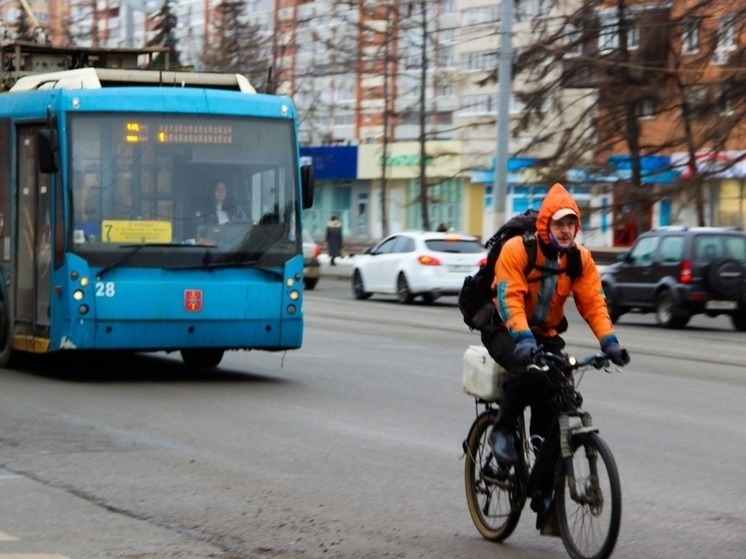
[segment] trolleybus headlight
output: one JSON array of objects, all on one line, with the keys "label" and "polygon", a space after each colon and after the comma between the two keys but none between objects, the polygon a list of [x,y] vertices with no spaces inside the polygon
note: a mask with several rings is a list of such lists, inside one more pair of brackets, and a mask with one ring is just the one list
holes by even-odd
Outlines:
[{"label": "trolleybus headlight", "polygon": [[289,298],[294,301],[298,300],[300,296],[300,295],[299,291],[295,290],[291,290],[289,294]]},{"label": "trolleybus headlight", "polygon": [[89,312],[89,308],[87,304],[81,304],[79,307],[79,312],[81,315],[85,315]]},{"label": "trolleybus headlight", "polygon": [[80,285],[83,287],[85,287],[89,285],[89,278],[88,278],[84,276],[80,278]]},{"label": "trolleybus headlight", "polygon": [[287,278],[286,281],[286,286],[289,287],[293,287],[294,283],[295,283],[293,278]]},{"label": "trolleybus headlight", "polygon": [[296,312],[296,306],[293,304],[289,304],[286,309],[288,314],[290,315],[294,315]]},{"label": "trolleybus headlight", "polygon": [[75,290],[73,293],[73,299],[77,301],[81,301],[84,297],[84,292],[81,290]]}]

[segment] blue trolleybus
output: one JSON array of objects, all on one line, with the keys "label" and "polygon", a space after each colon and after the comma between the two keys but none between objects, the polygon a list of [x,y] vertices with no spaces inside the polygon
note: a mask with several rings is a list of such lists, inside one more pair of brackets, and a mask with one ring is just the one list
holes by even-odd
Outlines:
[{"label": "blue trolleybus", "polygon": [[301,347],[303,333],[303,298],[302,211],[313,203],[313,173],[309,166],[300,167],[295,110],[289,98],[257,93],[242,75],[140,70],[144,50],[54,49],[16,43],[4,49],[4,83],[10,87],[0,98],[0,367],[18,352],[46,353],[78,350],[179,351],[186,365],[207,368],[217,366],[226,350],[284,350]]}]

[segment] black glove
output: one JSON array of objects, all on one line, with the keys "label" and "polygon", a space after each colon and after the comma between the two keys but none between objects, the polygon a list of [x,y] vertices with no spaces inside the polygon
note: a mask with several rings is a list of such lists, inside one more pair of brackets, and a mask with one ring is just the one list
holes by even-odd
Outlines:
[{"label": "black glove", "polygon": [[536,357],[538,353],[538,349],[535,337],[531,336],[522,339],[517,342],[514,352],[516,366],[527,366],[535,362]]},{"label": "black glove", "polygon": [[601,351],[615,364],[619,366],[624,366],[630,362],[630,358],[627,350],[620,347],[618,340],[615,336],[606,336],[601,343]]}]

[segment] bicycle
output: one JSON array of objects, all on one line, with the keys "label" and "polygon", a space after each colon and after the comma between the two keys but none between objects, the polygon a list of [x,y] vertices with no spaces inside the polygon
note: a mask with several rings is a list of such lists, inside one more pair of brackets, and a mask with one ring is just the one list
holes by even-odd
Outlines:
[{"label": "bicycle", "polygon": [[[610,449],[598,434],[589,413],[581,409],[582,397],[576,389],[585,370],[591,367],[609,372],[609,360],[603,353],[591,355],[580,361],[570,356],[542,352],[539,368],[553,379],[557,387],[556,399],[558,415],[545,441],[537,449],[526,436],[526,421],[521,414],[514,438],[520,459],[517,465],[506,467],[498,463],[493,455],[488,440],[499,409],[499,386],[504,374],[484,350],[473,346],[466,352],[477,352],[483,371],[478,382],[467,386],[467,354],[464,363],[464,390],[474,396],[477,416],[464,443],[466,496],[470,515],[477,529],[485,539],[500,542],[509,537],[516,528],[526,501],[531,499],[531,508],[537,512],[537,527],[542,535],[560,536],[567,553],[574,559],[607,559],[612,553],[620,530],[622,503],[621,485],[617,467]],[[542,486],[545,491],[550,487],[548,496],[540,494]]]}]

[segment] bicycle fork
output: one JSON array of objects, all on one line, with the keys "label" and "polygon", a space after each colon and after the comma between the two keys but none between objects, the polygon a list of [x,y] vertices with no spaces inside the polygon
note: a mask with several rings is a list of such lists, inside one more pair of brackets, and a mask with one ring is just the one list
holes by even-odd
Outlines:
[{"label": "bicycle fork", "polygon": [[[562,413],[559,418],[560,442],[561,454],[564,462],[567,484],[572,500],[584,504],[590,504],[595,501],[594,496],[585,494],[581,497],[578,492],[573,459],[573,439],[587,433],[595,433],[599,430],[593,427],[591,415],[586,412],[579,412],[578,416],[581,420],[581,425],[570,428],[570,416],[566,413]],[[586,455],[589,465],[591,487],[598,487],[598,474],[596,456],[592,448],[587,447]]]}]

